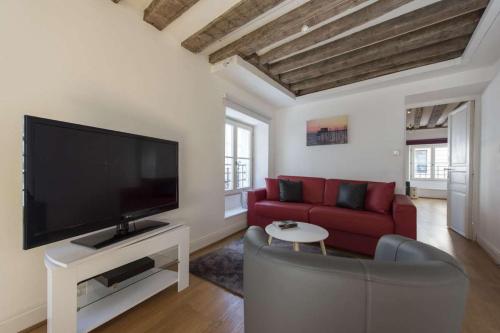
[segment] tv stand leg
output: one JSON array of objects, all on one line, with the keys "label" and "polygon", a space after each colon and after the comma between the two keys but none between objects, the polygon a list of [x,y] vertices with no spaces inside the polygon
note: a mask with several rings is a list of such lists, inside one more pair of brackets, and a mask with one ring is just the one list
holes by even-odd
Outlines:
[{"label": "tv stand leg", "polygon": [[76,271],[69,269],[63,269],[56,266],[46,260],[45,263],[48,269],[47,284],[47,333],[72,333],[76,332],[77,322],[77,295],[76,291],[77,285]]},{"label": "tv stand leg", "polygon": [[189,286],[189,250],[190,244],[189,233],[189,229],[184,229],[179,241],[178,250],[178,292],[182,291]]}]

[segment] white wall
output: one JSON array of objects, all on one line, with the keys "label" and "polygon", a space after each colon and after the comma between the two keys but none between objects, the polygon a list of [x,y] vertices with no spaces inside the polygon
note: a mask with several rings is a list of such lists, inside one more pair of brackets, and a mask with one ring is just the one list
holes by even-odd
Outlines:
[{"label": "white wall", "polygon": [[433,128],[431,129],[407,130],[406,133],[406,140],[417,140],[432,139],[436,139],[447,138],[448,136],[448,129],[446,128]]},{"label": "white wall", "polygon": [[[378,92],[372,92],[361,95],[356,95],[299,106],[277,112],[276,119],[277,126],[276,169],[278,174],[312,176],[335,178],[389,181],[398,181],[398,189],[402,189],[403,176],[401,170],[403,147],[405,113],[403,97],[378,99]],[[306,121],[308,120],[348,114],[348,144],[306,147]],[[401,156],[393,156],[393,150],[400,150]]]},{"label": "white wall", "polygon": [[477,233],[477,238],[480,243],[492,256],[495,260],[497,264],[500,264],[500,221],[499,217],[500,197],[500,133],[499,129],[500,119],[500,72],[482,95],[481,129],[481,141],[480,150],[481,160],[480,165],[479,226]]},{"label": "white wall", "polygon": [[33,1],[25,0],[2,0],[0,4],[0,108],[1,112],[0,219],[0,332],[10,332],[30,326],[45,318],[46,284],[42,247],[26,251],[22,250],[21,169],[22,122],[24,113],[32,115],[180,141],[180,208],[163,216],[189,224],[193,241],[200,246],[233,230],[235,226],[224,220],[223,162],[224,138],[224,94],[232,94],[251,109],[272,116],[272,107],[214,77],[205,57],[194,55],[185,50],[165,31],[161,32],[142,21],[142,13],[129,6],[101,0],[70,1],[60,0]]},{"label": "white wall", "polygon": [[[367,180],[397,181],[397,192],[404,193],[405,165],[404,161],[406,112],[406,101],[409,96],[420,94],[435,90],[453,90],[461,86],[473,86],[492,79],[492,68],[483,68],[470,70],[453,74],[375,90],[313,102],[283,109],[276,112],[276,145],[275,174],[285,174]],[[345,114],[349,115],[349,143],[344,145],[335,145],[306,147],[306,120]],[[393,156],[394,149],[400,152],[399,156]]]}]

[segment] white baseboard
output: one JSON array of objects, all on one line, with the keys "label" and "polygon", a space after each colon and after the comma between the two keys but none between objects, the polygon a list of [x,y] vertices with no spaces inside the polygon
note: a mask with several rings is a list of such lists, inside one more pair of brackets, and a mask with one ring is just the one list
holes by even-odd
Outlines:
[{"label": "white baseboard", "polygon": [[224,221],[231,221],[230,225],[222,229],[207,235],[191,242],[191,252],[194,252],[205,247],[225,238],[233,234],[246,228],[247,224],[246,219],[246,215],[238,215]]},{"label": "white baseboard", "polygon": [[491,256],[495,263],[495,264],[500,265],[500,250],[495,247],[495,246],[483,238],[479,235],[477,235],[477,241],[480,246]]},{"label": "white baseboard", "polygon": [[[233,234],[246,228],[247,226],[246,218],[246,214],[243,215],[235,216],[224,220],[227,222],[230,221],[230,225],[224,228],[195,240],[190,241],[190,253],[194,252],[219,241]],[[159,267],[165,266],[171,264],[177,260],[177,249],[173,248],[162,252],[151,257],[155,260],[155,265]]]},{"label": "white baseboard", "polygon": [[[5,333],[16,333],[27,328],[46,320],[46,312],[47,314],[46,303],[33,309],[6,320],[0,323],[0,332]],[[224,220],[231,223],[229,225],[219,230],[197,239],[190,242],[190,253],[194,252],[202,248],[212,244],[246,228],[247,224],[246,219],[246,214],[242,214]],[[157,266],[162,266],[171,263],[177,259],[176,249],[173,249],[154,256],[153,257]]]},{"label": "white baseboard", "polygon": [[418,196],[424,198],[444,199],[448,198],[447,197],[447,191],[445,190],[431,189],[426,189],[418,188],[417,193],[418,191]]},{"label": "white baseboard", "polygon": [[5,333],[16,333],[39,323],[46,320],[47,309],[45,303],[33,309],[27,311],[14,317],[8,319],[0,323],[0,332]]}]

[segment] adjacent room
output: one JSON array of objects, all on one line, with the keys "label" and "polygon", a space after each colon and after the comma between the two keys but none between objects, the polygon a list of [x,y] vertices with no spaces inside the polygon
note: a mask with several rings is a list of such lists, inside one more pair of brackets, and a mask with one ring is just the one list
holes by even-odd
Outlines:
[{"label": "adjacent room", "polygon": [[500,130],[500,0],[4,0],[0,2],[0,92],[2,160],[0,164],[0,333],[143,333],[291,333],[316,332],[365,333],[500,333]]}]

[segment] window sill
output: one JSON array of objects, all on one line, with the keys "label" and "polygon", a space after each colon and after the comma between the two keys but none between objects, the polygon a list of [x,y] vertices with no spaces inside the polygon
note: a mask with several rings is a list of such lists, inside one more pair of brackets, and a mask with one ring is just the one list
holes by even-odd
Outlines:
[{"label": "window sill", "polygon": [[246,208],[233,208],[235,209],[226,210],[225,213],[225,219],[240,215],[244,214],[248,211],[247,210]]},{"label": "window sill", "polygon": [[226,190],[225,192],[225,196],[228,196],[240,194],[253,190],[253,188],[249,187],[250,188],[246,188],[235,190]]}]

